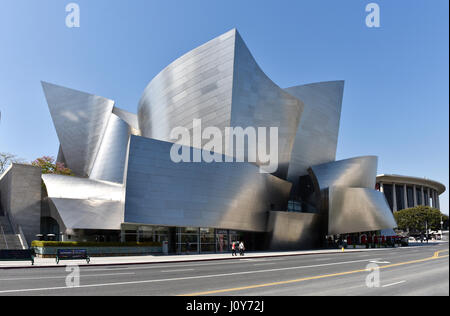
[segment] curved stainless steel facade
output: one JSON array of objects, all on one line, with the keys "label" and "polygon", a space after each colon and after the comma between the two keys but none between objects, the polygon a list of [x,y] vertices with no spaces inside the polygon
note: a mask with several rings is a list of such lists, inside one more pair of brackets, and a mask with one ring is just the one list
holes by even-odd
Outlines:
[{"label": "curved stainless steel facade", "polygon": [[332,81],[326,82],[315,83],[288,88],[284,90],[303,101],[305,105],[301,120],[296,133],[295,140],[291,157],[287,179],[293,183],[294,189],[297,185],[299,176],[308,175],[308,168],[312,166],[335,161],[339,130],[344,86],[344,81]]},{"label": "curved stainless steel facade", "polygon": [[131,128],[127,123],[114,114],[112,114],[109,120],[101,145],[91,172],[89,178],[99,180],[121,183],[123,183],[129,137],[132,133]]},{"label": "curved stainless steel facade", "polygon": [[328,230],[328,234],[331,235],[388,229],[396,227],[397,225],[385,198],[383,194],[373,189],[361,188],[353,188],[334,186],[329,189],[329,207]]},{"label": "curved stainless steel facade", "polygon": [[334,186],[359,187],[364,188],[375,189],[378,160],[377,156],[365,156],[363,157],[358,157],[319,165],[311,167],[312,176],[316,183],[319,191]]},{"label": "curved stainless steel facade", "polygon": [[43,89],[49,106],[50,111],[67,165],[76,175],[84,177],[89,175],[93,166],[95,158],[100,146],[104,132],[106,129],[110,115],[113,109],[114,101],[101,97],[70,89],[44,82],[42,82]]},{"label": "curved stainless steel facade", "polygon": [[[275,174],[285,179],[297,129],[303,109],[303,102],[286,92],[270,80],[259,67],[237,31],[233,30],[193,50],[175,61],[154,78],[146,88],[139,105],[139,124],[143,136],[170,142],[170,132],[176,127],[185,127],[191,130],[193,119],[201,119],[204,127],[218,127],[225,136],[225,127],[277,127],[279,134],[278,169]],[[183,144],[190,147],[194,144]],[[248,162],[246,154],[244,158]],[[260,165],[258,158],[256,163]],[[226,148],[224,143],[222,149]]]},{"label": "curved stainless steel facade", "polygon": [[367,231],[372,231],[393,228],[397,226],[386,200],[382,194],[375,189],[378,158],[374,156],[365,156],[333,162],[311,167],[309,170],[315,184],[319,208],[326,220],[329,235]]},{"label": "curved stainless steel facade", "polygon": [[153,79],[146,88],[140,101],[138,110],[139,124],[142,136],[170,142],[170,133],[173,128],[180,126],[188,128],[192,128],[193,119],[201,118],[204,126],[215,126],[222,130],[230,125],[233,78],[233,69],[235,50],[235,30],[232,30],[191,51],[178,59],[168,66]]},{"label": "curved stainless steel facade", "polygon": [[124,216],[124,187],[119,184],[82,178],[49,174],[41,175],[47,190],[48,197],[56,208],[59,216],[58,221],[67,229],[103,229],[107,230],[116,229],[120,229]]},{"label": "curved stainless steel facade", "polygon": [[[74,171],[77,177],[46,175],[42,176],[48,192],[50,215],[69,230],[86,229],[120,230],[123,223],[132,226],[151,225],[175,227],[190,227],[265,233],[269,247],[276,249],[296,249],[317,246],[326,234],[343,234],[351,232],[392,228],[396,224],[383,197],[374,190],[377,167],[377,157],[371,156],[335,161],[344,86],[344,81],[323,82],[282,89],[264,74],[237,31],[232,30],[183,55],[159,73],[146,87],[138,106],[138,115],[116,108],[112,100],[46,83],[42,83],[61,146],[57,158]],[[217,127],[224,136],[226,127],[255,127],[278,127],[278,169],[270,174],[260,173],[261,162],[205,163],[173,163],[170,152],[174,140],[170,140],[170,132],[177,127],[192,129],[193,119],[202,119],[202,127]],[[302,204],[301,210],[315,213],[296,213],[286,212],[289,199]],[[191,153],[207,153],[187,142],[184,148]],[[221,150],[214,148],[223,160],[224,149],[223,145]]]},{"label": "curved stainless steel facade", "polygon": [[260,174],[256,165],[245,163],[173,163],[169,155],[172,143],[132,136],[130,142],[130,154],[128,164],[125,205],[125,221],[132,223],[151,223],[157,225],[205,227],[221,228],[252,231],[266,231],[269,210],[284,210],[291,187],[290,183],[268,174]]},{"label": "curved stainless steel facade", "polygon": [[304,106],[302,101],[286,92],[267,77],[258,65],[242,39],[236,32],[234,72],[231,117],[231,126],[252,127],[278,127],[278,170],[273,173],[281,178],[286,178],[296,133],[302,114]]}]

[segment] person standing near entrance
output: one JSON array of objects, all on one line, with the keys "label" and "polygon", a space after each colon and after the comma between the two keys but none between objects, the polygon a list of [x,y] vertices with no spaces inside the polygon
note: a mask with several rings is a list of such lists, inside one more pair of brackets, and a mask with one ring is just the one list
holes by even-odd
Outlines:
[{"label": "person standing near entrance", "polygon": [[232,256],[237,256],[236,249],[237,247],[236,242],[232,242]]},{"label": "person standing near entrance", "polygon": [[241,257],[242,256],[244,256],[245,246],[244,247],[244,243],[242,240],[239,244],[239,249]]}]

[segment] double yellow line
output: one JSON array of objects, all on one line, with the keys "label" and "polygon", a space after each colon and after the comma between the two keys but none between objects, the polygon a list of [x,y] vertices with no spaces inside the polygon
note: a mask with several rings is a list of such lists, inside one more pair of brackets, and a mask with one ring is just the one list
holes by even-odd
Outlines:
[{"label": "double yellow line", "polygon": [[[367,272],[371,272],[367,269],[359,269],[361,270],[356,270],[338,273],[315,276],[291,280],[276,282],[260,284],[255,285],[232,288],[201,292],[178,295],[181,296],[196,296],[217,294],[235,291],[247,290],[251,289],[267,287],[279,285],[291,284],[310,280],[314,280],[332,277],[347,275],[358,273]],[[423,262],[444,258],[448,257],[450,255],[441,256],[440,254],[444,252],[448,252],[450,250],[442,250],[434,253],[432,257],[404,262],[399,263],[380,266],[379,269],[383,269],[400,266]]]}]

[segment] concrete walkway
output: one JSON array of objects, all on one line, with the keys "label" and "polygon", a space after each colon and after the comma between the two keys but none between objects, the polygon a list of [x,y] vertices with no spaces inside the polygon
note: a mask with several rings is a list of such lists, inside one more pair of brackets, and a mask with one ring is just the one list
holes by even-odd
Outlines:
[{"label": "concrete walkway", "polygon": [[[233,257],[231,253],[209,254],[181,255],[160,255],[138,256],[110,257],[92,257],[89,265],[84,261],[80,260],[66,261],[62,261],[57,266],[54,258],[35,258],[35,263],[33,267],[29,261],[0,261],[0,270],[3,269],[41,267],[64,267],[68,264],[76,264],[80,266],[94,266],[117,265],[142,264],[168,263],[181,262],[203,261],[220,260],[243,260],[253,258],[280,257],[281,256],[296,256],[318,254],[342,254],[342,250],[332,249],[321,249],[319,250],[275,252],[249,252],[242,256]],[[391,248],[376,248],[374,249],[346,249],[343,253],[357,252],[380,251],[393,249]],[[431,242],[428,246],[433,246]]]}]

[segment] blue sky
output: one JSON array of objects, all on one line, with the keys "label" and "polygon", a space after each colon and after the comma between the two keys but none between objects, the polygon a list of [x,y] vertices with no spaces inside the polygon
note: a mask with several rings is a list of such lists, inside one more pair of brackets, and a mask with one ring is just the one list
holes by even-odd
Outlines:
[{"label": "blue sky", "polygon": [[[342,159],[360,155],[379,155],[379,173],[391,173],[431,178],[448,186],[449,164],[449,37],[448,0],[370,0],[279,0],[275,1],[249,0],[67,0],[2,0],[0,7],[0,109],[2,113],[0,128],[0,151],[14,153],[29,161],[41,156],[57,154],[58,141],[40,84],[43,80],[113,99],[119,107],[136,112],[138,100],[149,81],[170,62],[199,45],[233,28],[237,28],[263,70],[282,88],[310,82],[344,79],[346,83],[337,158]],[[365,26],[365,6],[371,2],[379,3],[381,11],[381,27],[376,29]],[[81,28],[67,29],[65,6],[72,1],[78,3],[81,10]],[[441,196],[442,210],[448,214],[448,193]]]}]

